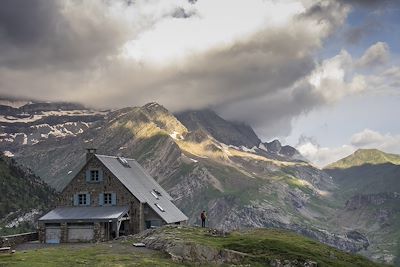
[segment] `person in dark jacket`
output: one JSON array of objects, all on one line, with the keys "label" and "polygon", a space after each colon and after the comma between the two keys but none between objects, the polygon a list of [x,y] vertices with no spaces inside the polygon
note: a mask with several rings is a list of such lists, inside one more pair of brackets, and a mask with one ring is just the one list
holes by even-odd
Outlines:
[{"label": "person in dark jacket", "polygon": [[200,216],[202,223],[202,227],[205,228],[206,220],[207,216],[205,210],[203,210]]}]

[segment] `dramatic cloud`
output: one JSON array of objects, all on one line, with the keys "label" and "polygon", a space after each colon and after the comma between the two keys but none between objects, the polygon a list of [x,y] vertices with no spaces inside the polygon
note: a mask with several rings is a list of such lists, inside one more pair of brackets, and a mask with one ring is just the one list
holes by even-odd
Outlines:
[{"label": "dramatic cloud", "polygon": [[370,47],[359,60],[357,63],[359,67],[369,67],[377,65],[380,65],[388,62],[389,56],[390,56],[389,47],[386,43],[382,42],[378,42]]},{"label": "dramatic cloud", "polygon": [[352,153],[356,150],[353,146],[348,145],[344,145],[339,147],[332,148],[326,147],[321,147],[315,139],[308,137],[303,136],[299,138],[299,142],[296,147],[299,152],[312,163],[318,167],[322,168],[329,164],[347,156]]},{"label": "dramatic cloud", "polygon": [[361,132],[353,135],[351,139],[351,143],[354,147],[361,148],[377,148],[388,152],[399,153],[400,151],[400,135],[393,135],[389,133],[385,134],[380,133],[369,129],[366,129]]},{"label": "dramatic cloud", "polygon": [[322,95],[327,102],[331,101],[335,101],[342,98],[343,96],[363,91],[366,88],[364,76],[359,75],[355,75],[350,79],[346,76],[353,71],[353,59],[347,51],[342,50],[340,54],[330,59],[323,61],[321,65],[314,71],[310,77],[310,83],[314,86],[314,90],[318,93]]},{"label": "dramatic cloud", "polygon": [[[120,43],[128,38],[128,27],[119,20],[113,9],[101,1],[68,1],[64,2],[58,1],[35,0],[31,1],[13,0],[1,1],[0,16],[0,48],[2,52],[0,56],[0,67],[5,71],[9,70],[23,75],[33,70],[60,71],[72,72],[78,69],[93,67],[96,62],[103,61],[108,57],[117,54]],[[2,90],[8,89],[3,87]]]},{"label": "dramatic cloud", "polygon": [[384,134],[368,129],[364,129],[364,130],[353,135],[350,139],[350,144],[337,147],[321,147],[315,139],[315,138],[306,137],[304,136],[300,137],[299,142],[296,146],[300,153],[317,166],[323,167],[342,158],[347,156],[357,150],[362,148],[365,149],[375,148],[390,153],[400,153],[400,135],[393,135],[389,133]]},{"label": "dramatic cloud", "polygon": [[[336,1],[287,0],[283,1],[245,1],[213,0],[191,1],[182,0],[120,1],[71,0],[67,1],[36,0],[30,2],[15,0],[1,2],[0,21],[0,93],[8,95],[38,98],[48,100],[78,101],[89,105],[101,107],[116,107],[140,105],[150,101],[157,101],[173,111],[211,107],[229,119],[243,120],[253,125],[266,138],[289,133],[292,119],[321,105],[332,104],[348,95],[362,92],[366,86],[366,77],[354,72],[354,58],[344,50],[331,58],[316,60],[316,56],[329,36],[344,24],[350,9],[349,5]],[[360,60],[364,66],[383,62],[387,50],[384,43],[379,43],[369,49]]]}]

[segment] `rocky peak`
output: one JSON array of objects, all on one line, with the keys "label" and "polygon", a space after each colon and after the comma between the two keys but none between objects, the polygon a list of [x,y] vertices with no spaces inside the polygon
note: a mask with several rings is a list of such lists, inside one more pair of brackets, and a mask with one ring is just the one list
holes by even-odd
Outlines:
[{"label": "rocky peak", "polygon": [[185,126],[181,122],[177,120],[175,116],[169,112],[166,108],[159,104],[154,102],[152,102],[140,107],[129,107],[112,112],[109,116],[108,120],[110,123],[124,125],[135,132],[138,131],[143,132],[147,131],[156,132],[161,131],[165,134],[168,134],[172,136],[178,136],[182,137],[188,132]]},{"label": "rocky peak", "polygon": [[142,106],[142,108],[150,112],[156,112],[169,113],[169,112],[165,107],[161,105],[156,102],[151,102]]},{"label": "rocky peak", "polygon": [[257,136],[251,127],[243,123],[233,122],[225,120],[213,111],[209,109],[205,109],[201,110],[196,110],[181,112],[175,115],[189,131],[201,130],[207,133],[218,141],[228,145],[243,146],[250,148],[255,146],[257,147],[261,141]]},{"label": "rocky peak", "polygon": [[264,143],[265,147],[266,145],[267,150],[273,153],[279,153],[282,147],[280,141],[275,139],[275,140],[272,141],[268,143],[269,142]]},{"label": "rocky peak", "polygon": [[140,110],[147,115],[146,116],[160,128],[164,130],[169,134],[174,135],[178,134],[181,135],[185,135],[188,131],[184,125],[171,113],[163,106],[155,102],[152,102],[145,105]]}]

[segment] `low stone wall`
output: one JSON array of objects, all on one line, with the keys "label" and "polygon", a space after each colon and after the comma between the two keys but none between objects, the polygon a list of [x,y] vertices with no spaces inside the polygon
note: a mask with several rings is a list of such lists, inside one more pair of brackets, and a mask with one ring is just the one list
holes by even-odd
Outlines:
[{"label": "low stone wall", "polygon": [[18,245],[26,242],[39,240],[38,239],[38,232],[28,232],[30,233],[25,233],[13,235],[3,236],[0,237],[0,247],[9,247],[14,248]]}]

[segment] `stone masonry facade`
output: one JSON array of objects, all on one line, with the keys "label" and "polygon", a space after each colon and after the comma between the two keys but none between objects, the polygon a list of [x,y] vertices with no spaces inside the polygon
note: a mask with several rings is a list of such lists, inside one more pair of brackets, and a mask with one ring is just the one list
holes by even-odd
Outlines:
[{"label": "stone masonry facade", "polygon": [[[106,168],[103,165],[96,157],[93,157],[88,159],[87,165],[83,168],[63,190],[59,202],[58,207],[64,207],[73,206],[73,200],[74,194],[81,193],[88,193],[91,195],[90,200],[90,206],[99,206],[99,193],[112,192],[116,193],[116,206],[130,206],[130,226],[129,233],[137,233],[144,230],[144,225],[143,206],[136,197],[134,197],[126,187]],[[97,169],[103,171],[103,181],[97,182],[86,182],[86,169]]]},{"label": "stone masonry facade", "polygon": [[[115,175],[104,166],[94,155],[88,156],[86,164],[64,189],[61,194],[57,207],[65,207],[74,206],[74,195],[81,193],[90,193],[90,206],[99,206],[99,193],[116,193],[116,206],[129,206],[129,213],[130,219],[126,230],[126,234],[133,234],[141,232],[145,229],[145,219],[159,219],[164,225],[164,221],[152,210],[145,204],[141,203],[118,179]],[[92,169],[101,170],[103,174],[103,181],[91,182],[86,181],[86,169]],[[94,222],[94,240],[99,241],[105,239],[102,223]],[[67,242],[67,223],[61,223],[61,242]],[[45,235],[45,225],[39,225],[39,240],[44,243]]]}]

